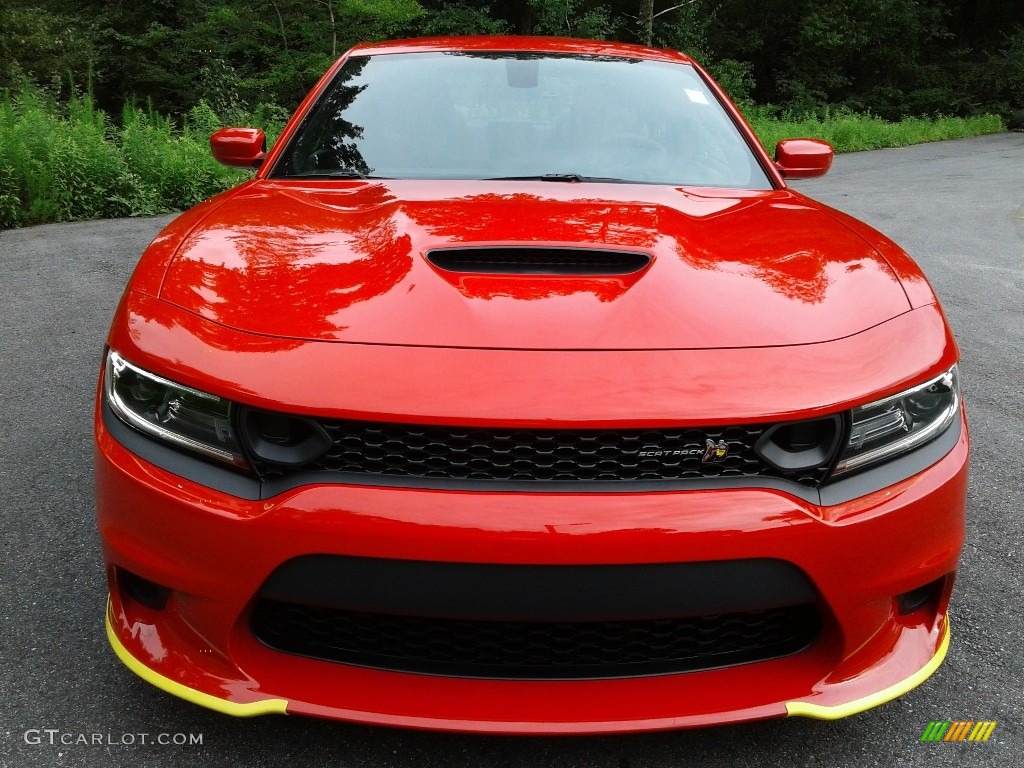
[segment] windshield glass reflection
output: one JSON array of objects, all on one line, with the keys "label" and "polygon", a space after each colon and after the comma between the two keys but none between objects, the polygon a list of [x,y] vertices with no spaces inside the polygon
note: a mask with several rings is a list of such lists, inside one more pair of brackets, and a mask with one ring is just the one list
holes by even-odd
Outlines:
[{"label": "windshield glass reflection", "polygon": [[693,67],[683,64],[600,56],[505,53],[434,52],[359,56],[349,59],[306,118],[272,173],[272,177],[362,177],[424,179],[537,179],[567,183],[593,180],[756,189],[770,189],[769,181],[731,119]]}]

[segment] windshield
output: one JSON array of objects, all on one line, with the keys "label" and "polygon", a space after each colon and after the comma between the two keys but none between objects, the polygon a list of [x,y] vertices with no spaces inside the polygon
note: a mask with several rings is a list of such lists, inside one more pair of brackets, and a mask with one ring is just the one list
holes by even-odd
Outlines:
[{"label": "windshield", "polygon": [[770,181],[729,116],[695,70],[690,65],[602,56],[523,53],[434,52],[351,57],[304,119],[270,176],[275,177],[373,177],[415,179],[494,179],[539,178],[560,181],[609,180],[657,184],[769,189]]}]

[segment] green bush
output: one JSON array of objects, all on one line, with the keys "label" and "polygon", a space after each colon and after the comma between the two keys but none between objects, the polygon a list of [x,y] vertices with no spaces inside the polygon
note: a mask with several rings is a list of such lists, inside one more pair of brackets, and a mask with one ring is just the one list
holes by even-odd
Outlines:
[{"label": "green bush", "polygon": [[747,118],[765,148],[772,153],[777,142],[787,138],[817,138],[830,142],[838,153],[892,147],[899,147],[928,142],[962,138],[999,132],[1004,129],[1001,118],[995,115],[961,118],[950,117],[924,118],[908,118],[895,122],[886,121],[876,116],[826,110],[822,116],[795,116],[791,114],[777,114],[772,108],[759,107],[747,110]]},{"label": "green bush", "polygon": [[749,63],[730,59],[725,59],[709,66],[709,70],[714,78],[734,103],[741,107],[753,107],[751,95],[755,86],[752,71],[752,67]]},{"label": "green bush", "polygon": [[[151,214],[185,209],[247,178],[246,172],[223,167],[212,158],[208,143],[209,135],[222,125],[221,119],[204,101],[192,109],[177,127],[169,118],[131,105],[123,110],[118,126],[95,106],[90,95],[72,97],[68,104],[61,108],[39,90],[25,84],[16,95],[7,94],[0,104],[0,228],[71,220]],[[272,139],[279,133],[285,120],[280,110],[261,104],[255,116],[238,115],[241,122],[258,125],[260,119]]]}]

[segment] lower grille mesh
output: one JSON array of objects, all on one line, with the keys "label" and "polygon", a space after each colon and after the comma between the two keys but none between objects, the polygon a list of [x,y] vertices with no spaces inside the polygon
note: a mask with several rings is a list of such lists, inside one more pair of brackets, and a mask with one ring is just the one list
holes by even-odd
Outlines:
[{"label": "lower grille mesh", "polygon": [[818,615],[813,605],[788,606],[720,615],[616,621],[557,622],[494,621],[383,615],[260,599],[252,612],[251,625],[256,638],[275,650],[331,661],[390,670],[465,677],[536,679],[594,679],[696,671],[773,658],[794,653],[810,645],[818,631]]}]

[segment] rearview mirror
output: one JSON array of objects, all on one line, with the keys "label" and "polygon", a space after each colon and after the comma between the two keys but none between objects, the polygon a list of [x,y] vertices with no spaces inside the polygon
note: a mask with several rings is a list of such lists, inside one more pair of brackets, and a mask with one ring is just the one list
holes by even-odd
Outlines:
[{"label": "rearview mirror", "polygon": [[266,138],[263,130],[251,128],[228,127],[220,129],[211,135],[210,140],[211,151],[217,161],[227,166],[252,169],[257,168],[261,165],[266,156]]},{"label": "rearview mirror", "polygon": [[787,139],[779,142],[776,147],[775,160],[784,177],[789,178],[806,178],[820,176],[824,174],[830,169],[834,155],[833,147],[827,142],[815,139]]}]

